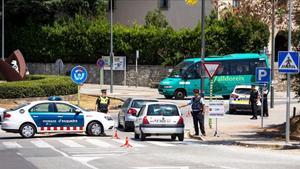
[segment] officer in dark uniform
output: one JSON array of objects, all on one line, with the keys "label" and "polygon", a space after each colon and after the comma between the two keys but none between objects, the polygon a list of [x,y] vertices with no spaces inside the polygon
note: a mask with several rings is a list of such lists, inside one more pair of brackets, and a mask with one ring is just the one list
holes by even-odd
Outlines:
[{"label": "officer in dark uniform", "polygon": [[251,85],[251,89],[249,101],[249,104],[251,104],[251,108],[253,116],[251,119],[253,120],[257,119],[257,103],[259,99],[259,94],[255,87],[255,85]]},{"label": "officer in dark uniform", "polygon": [[198,136],[199,134],[199,129],[198,124],[199,122],[201,132],[203,136],[206,136],[204,124],[204,107],[205,103],[204,100],[204,96],[200,96],[199,91],[200,90],[196,89],[194,91],[194,96],[190,101],[188,104],[180,106],[180,108],[183,107],[190,105],[191,105],[192,111],[193,120],[195,132],[195,135]]},{"label": "officer in dark uniform", "polygon": [[107,98],[107,91],[106,89],[102,89],[101,91],[102,95],[96,100],[96,108],[98,112],[107,113],[108,111],[108,107],[110,103],[110,100],[108,96]]}]

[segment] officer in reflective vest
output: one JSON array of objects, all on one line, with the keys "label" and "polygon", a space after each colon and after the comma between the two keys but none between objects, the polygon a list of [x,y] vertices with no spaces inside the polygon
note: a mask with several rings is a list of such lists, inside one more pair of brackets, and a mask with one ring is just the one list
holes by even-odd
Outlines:
[{"label": "officer in reflective vest", "polygon": [[108,107],[110,103],[110,100],[108,96],[107,98],[107,93],[106,89],[102,89],[101,91],[102,95],[96,100],[96,108],[98,112],[107,113],[108,111]]},{"label": "officer in reflective vest", "polygon": [[203,136],[206,136],[204,124],[204,107],[205,103],[204,100],[204,96],[200,96],[199,90],[198,89],[194,89],[194,96],[190,101],[188,104],[180,106],[180,108],[183,107],[190,105],[191,105],[192,111],[193,120],[195,132],[195,136],[198,136],[199,134],[199,129],[198,124],[199,122],[201,132]]}]

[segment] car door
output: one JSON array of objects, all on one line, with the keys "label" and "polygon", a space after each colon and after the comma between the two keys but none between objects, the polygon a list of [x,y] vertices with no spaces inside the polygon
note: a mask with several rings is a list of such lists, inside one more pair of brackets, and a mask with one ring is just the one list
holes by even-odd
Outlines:
[{"label": "car door", "polygon": [[119,121],[124,127],[125,123],[125,116],[130,105],[132,99],[130,98],[128,98],[124,103],[120,111],[119,115],[118,119],[119,117]]},{"label": "car door", "polygon": [[78,112],[74,111],[77,109],[73,106],[65,103],[55,103],[55,106],[57,110],[58,119],[58,123],[60,128],[60,131],[82,131],[84,130],[84,115],[82,112]]},{"label": "car door", "polygon": [[38,104],[29,109],[30,116],[31,116],[37,126],[39,131],[42,132],[47,132],[52,130],[51,126],[52,127],[57,127],[58,117],[55,107],[54,103],[40,103],[42,104]]}]

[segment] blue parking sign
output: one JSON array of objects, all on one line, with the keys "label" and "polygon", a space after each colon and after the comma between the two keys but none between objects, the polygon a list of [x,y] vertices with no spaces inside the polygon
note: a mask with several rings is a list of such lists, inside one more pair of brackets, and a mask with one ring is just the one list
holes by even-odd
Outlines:
[{"label": "blue parking sign", "polygon": [[256,70],[256,82],[261,83],[268,83],[270,82],[271,72],[270,68],[261,67],[257,67]]},{"label": "blue parking sign", "polygon": [[299,71],[299,53],[297,52],[279,51],[278,56],[278,69],[279,73],[298,73]]},{"label": "blue parking sign", "polygon": [[87,80],[88,74],[86,69],[82,66],[78,66],[74,67],[71,71],[71,77],[72,81],[78,85],[82,84]]}]

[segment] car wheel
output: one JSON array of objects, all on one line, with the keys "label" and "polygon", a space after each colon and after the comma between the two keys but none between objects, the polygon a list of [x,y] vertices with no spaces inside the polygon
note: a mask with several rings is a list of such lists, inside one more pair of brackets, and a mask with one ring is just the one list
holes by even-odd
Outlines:
[{"label": "car wheel", "polygon": [[101,124],[102,123],[97,122],[93,122],[89,124],[87,130],[88,135],[91,136],[98,136],[102,134],[103,132],[103,128]]},{"label": "car wheel", "polygon": [[174,97],[170,95],[165,95],[163,96],[167,99],[172,99]]},{"label": "car wheel", "polygon": [[178,135],[179,142],[180,141],[184,141],[184,133],[182,133]]},{"label": "car wheel", "polygon": [[183,100],[185,96],[185,91],[183,90],[176,90],[175,95],[175,99],[178,100]]},{"label": "car wheel", "polygon": [[171,135],[171,140],[174,141],[176,140],[176,135]]},{"label": "car wheel", "polygon": [[134,134],[134,138],[137,139],[141,138],[140,137],[140,135],[135,132]]},{"label": "car wheel", "polygon": [[36,132],[35,126],[29,123],[25,123],[27,124],[24,124],[21,126],[19,131],[21,136],[24,138],[30,138],[34,137],[34,136]]},{"label": "car wheel", "polygon": [[146,135],[145,134],[141,132],[141,141],[145,141],[146,139]]},{"label": "car wheel", "polygon": [[229,108],[229,114],[235,114],[236,112],[236,110],[234,109]]}]

